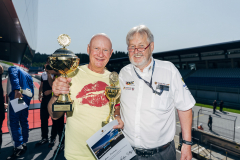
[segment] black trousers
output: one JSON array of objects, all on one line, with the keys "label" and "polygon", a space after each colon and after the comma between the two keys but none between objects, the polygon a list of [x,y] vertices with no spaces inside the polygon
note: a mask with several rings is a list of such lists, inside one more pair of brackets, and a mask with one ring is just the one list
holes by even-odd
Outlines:
[{"label": "black trousers", "polygon": [[2,141],[2,128],[3,120],[5,119],[0,119],[0,149],[1,151]]},{"label": "black trousers", "polygon": [[208,123],[209,130],[212,130],[212,123]]},{"label": "black trousers", "polygon": [[176,160],[176,152],[174,140],[173,140],[168,148],[165,149],[165,150],[155,154],[153,156],[145,157],[139,156],[137,155],[130,160]]},{"label": "black trousers", "polygon": [[4,103],[2,102],[0,102],[0,148],[1,150],[2,142],[2,125],[5,118],[5,114]]},{"label": "black trousers", "polygon": [[[47,106],[49,101],[50,101],[51,97],[46,97],[42,98],[42,99],[40,111],[41,126],[41,130],[42,138],[44,138],[48,139],[48,120],[50,115],[49,114]],[[53,120],[52,118],[53,125],[52,123],[51,138],[52,140],[56,138],[57,135],[59,135],[59,140],[61,139],[62,133],[64,126],[64,116],[63,116],[57,120]]]}]

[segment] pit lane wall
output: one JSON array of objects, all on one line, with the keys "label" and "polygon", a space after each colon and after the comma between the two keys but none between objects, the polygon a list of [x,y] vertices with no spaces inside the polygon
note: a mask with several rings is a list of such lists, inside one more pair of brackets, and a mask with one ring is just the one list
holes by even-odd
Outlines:
[{"label": "pit lane wall", "polygon": [[222,137],[216,136],[200,130],[192,129],[192,137],[199,139],[200,143],[203,143],[207,145],[212,145],[218,147],[220,147],[224,149],[230,154],[240,157],[240,144],[236,142]]}]

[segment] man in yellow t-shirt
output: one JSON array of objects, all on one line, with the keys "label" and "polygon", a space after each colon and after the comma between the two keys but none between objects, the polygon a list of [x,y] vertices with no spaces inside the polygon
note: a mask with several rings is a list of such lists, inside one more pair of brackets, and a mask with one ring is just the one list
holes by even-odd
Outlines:
[{"label": "man in yellow t-shirt", "polygon": [[[48,110],[52,118],[55,119],[59,118],[61,114],[52,112],[52,104],[56,101],[59,94],[65,94],[69,93],[69,88],[71,91],[71,99],[74,100],[73,106],[74,110],[72,114],[68,114],[66,126],[65,137],[65,158],[69,160],[77,159],[78,160],[96,160],[87,146],[86,140],[99,130],[102,126],[102,121],[105,121],[109,113],[109,109],[108,100],[104,94],[105,87],[109,85],[109,78],[110,72],[105,69],[105,67],[109,60],[113,52],[112,48],[112,44],[110,38],[105,34],[101,33],[93,36],[87,48],[87,51],[89,55],[90,62],[86,65],[78,67],[74,74],[76,74],[71,78],[66,79],[62,77],[57,78],[53,83],[52,89],[54,94],[48,105]],[[114,114],[119,115],[116,118],[120,124],[114,127],[117,128],[123,128],[123,123],[120,118],[119,113],[119,107]],[[69,83],[71,82],[71,88]]]}]

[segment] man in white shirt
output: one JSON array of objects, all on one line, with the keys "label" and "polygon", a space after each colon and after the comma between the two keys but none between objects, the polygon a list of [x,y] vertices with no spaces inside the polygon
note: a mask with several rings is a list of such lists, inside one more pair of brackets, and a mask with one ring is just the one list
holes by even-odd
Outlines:
[{"label": "man in white shirt", "polygon": [[158,60],[152,58],[152,53],[154,49],[154,39],[150,30],[145,25],[141,25],[131,29],[128,33],[126,39],[128,47],[129,57],[131,63],[120,70],[119,78],[121,89],[122,90],[120,102],[121,106],[120,110],[122,119],[124,123],[124,132],[130,143],[134,149],[137,155],[134,160],[142,159],[165,160],[171,160],[176,159],[176,152],[173,139],[174,139],[176,123],[175,116],[175,107],[177,108],[182,129],[183,144],[182,147],[181,160],[189,160],[192,158],[191,149],[191,137],[192,115],[192,108],[195,103],[195,101],[183,80],[179,72],[171,62]]}]

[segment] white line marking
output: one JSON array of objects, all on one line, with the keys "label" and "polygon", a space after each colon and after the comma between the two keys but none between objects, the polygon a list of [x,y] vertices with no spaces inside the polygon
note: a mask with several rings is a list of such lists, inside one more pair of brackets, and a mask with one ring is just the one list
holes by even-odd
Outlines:
[{"label": "white line marking", "polygon": [[239,129],[240,129],[240,126],[238,126],[234,128]]}]

